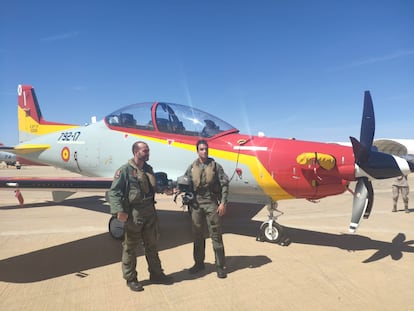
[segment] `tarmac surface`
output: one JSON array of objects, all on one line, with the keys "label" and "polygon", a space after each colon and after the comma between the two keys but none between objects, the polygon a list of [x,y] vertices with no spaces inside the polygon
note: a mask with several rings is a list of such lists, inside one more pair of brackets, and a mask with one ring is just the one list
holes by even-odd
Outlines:
[{"label": "tarmac surface", "polygon": [[[349,193],[323,199],[317,204],[304,200],[279,201],[279,208],[284,214],[278,219],[290,241],[287,246],[255,241],[260,224],[267,219],[267,211],[260,206],[241,204],[230,204],[223,223],[228,275],[227,279],[217,279],[214,267],[214,258],[211,241],[207,240],[206,255],[206,269],[202,274],[190,275],[187,269],[193,265],[190,218],[170,196],[157,195],[161,234],[159,244],[160,256],[165,273],[173,276],[175,282],[171,285],[150,284],[145,258],[141,251],[138,261],[138,276],[146,289],[142,292],[132,292],[126,286],[121,273],[121,242],[111,238],[108,232],[109,208],[102,192],[78,193],[59,203],[51,203],[51,193],[44,191],[22,191],[26,205],[20,207],[12,191],[0,191],[0,310],[268,310],[414,310],[414,194],[410,193],[411,213],[404,213],[401,197],[398,212],[392,214],[391,181],[374,181],[375,200],[370,219],[363,220],[356,234],[348,234],[353,196]],[[72,176],[75,175],[52,167],[24,166],[21,170],[10,168],[0,170],[0,176]],[[410,186],[414,190],[414,176],[409,176]]]}]

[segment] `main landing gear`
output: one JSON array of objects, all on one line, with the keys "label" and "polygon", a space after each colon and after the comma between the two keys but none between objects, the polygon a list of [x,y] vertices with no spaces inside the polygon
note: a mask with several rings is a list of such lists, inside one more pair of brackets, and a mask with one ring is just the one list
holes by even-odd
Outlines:
[{"label": "main landing gear", "polygon": [[[259,234],[256,239],[258,241],[265,241],[273,243],[278,243],[284,246],[283,237],[283,227],[276,222],[278,216],[279,216],[283,213],[277,209],[277,202],[272,201],[270,205],[266,205],[269,212],[268,221],[261,223]],[[282,213],[277,216],[273,216],[275,211]]]}]

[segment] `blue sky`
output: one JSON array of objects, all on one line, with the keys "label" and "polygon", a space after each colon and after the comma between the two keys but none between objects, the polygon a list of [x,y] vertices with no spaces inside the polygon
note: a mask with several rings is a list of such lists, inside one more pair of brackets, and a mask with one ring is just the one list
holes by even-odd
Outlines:
[{"label": "blue sky", "polygon": [[371,90],[376,116],[376,137],[414,139],[414,2],[409,0],[341,1],[224,1],[128,1],[124,0],[94,1],[83,0],[61,1],[11,1],[1,0],[0,5],[0,140],[7,145],[17,144],[17,84],[34,85],[45,120],[84,124],[94,115],[99,119],[119,108],[136,102],[161,101],[190,105],[218,116],[246,133],[256,134],[261,130],[268,136],[321,141],[348,141],[350,136],[359,137],[364,90]]}]

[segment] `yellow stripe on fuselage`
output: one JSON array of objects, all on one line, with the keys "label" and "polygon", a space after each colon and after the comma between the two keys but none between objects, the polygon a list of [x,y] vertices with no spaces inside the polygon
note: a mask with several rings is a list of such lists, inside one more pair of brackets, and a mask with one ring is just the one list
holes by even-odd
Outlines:
[{"label": "yellow stripe on fuselage", "polygon": [[[209,148],[209,155],[214,158],[215,157],[231,161],[235,163],[237,162],[246,165],[255,179],[257,183],[264,193],[270,197],[275,201],[295,198],[291,194],[287,193],[275,180],[259,160],[254,156],[242,154],[238,154],[237,152],[232,152]],[[195,152],[195,146],[183,143],[172,141],[170,146]],[[160,139],[148,136],[144,136],[138,135],[141,137],[145,137],[146,140],[167,145],[169,142],[165,139]]]},{"label": "yellow stripe on fuselage", "polygon": [[247,166],[261,189],[270,197],[275,201],[283,199],[290,199],[294,197],[285,191],[275,180],[268,171],[258,159],[258,158],[254,156],[219,150],[217,149],[209,149],[209,154],[213,157],[217,157],[236,162],[238,156],[238,162]]}]

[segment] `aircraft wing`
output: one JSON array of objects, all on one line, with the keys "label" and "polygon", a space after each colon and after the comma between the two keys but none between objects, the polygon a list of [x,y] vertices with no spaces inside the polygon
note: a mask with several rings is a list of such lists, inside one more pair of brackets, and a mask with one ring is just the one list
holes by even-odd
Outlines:
[{"label": "aircraft wing", "polygon": [[2,190],[7,191],[14,190],[16,197],[21,205],[25,204],[21,190],[24,189],[32,191],[35,190],[41,191],[48,190],[52,191],[53,201],[56,202],[60,202],[76,192],[88,192],[105,191],[109,189],[112,182],[112,178],[95,178],[77,177],[55,178],[33,177],[0,177],[0,191]]},{"label": "aircraft wing", "polygon": [[110,188],[112,182],[112,178],[106,178],[66,177],[55,178],[25,177],[0,177],[0,190],[9,189],[19,189],[42,190],[54,190],[78,192],[106,190]]},{"label": "aircraft wing", "polygon": [[[92,177],[61,177],[57,178],[39,177],[0,177],[0,190],[14,190],[21,205],[23,205],[23,199],[20,190],[24,189],[32,191],[35,190],[40,191],[49,190],[51,191],[55,202],[59,202],[76,192],[87,192],[106,191],[110,189],[113,179],[114,178]],[[170,193],[172,181],[167,179],[166,174],[161,172],[155,173],[157,185],[157,192]]]}]

